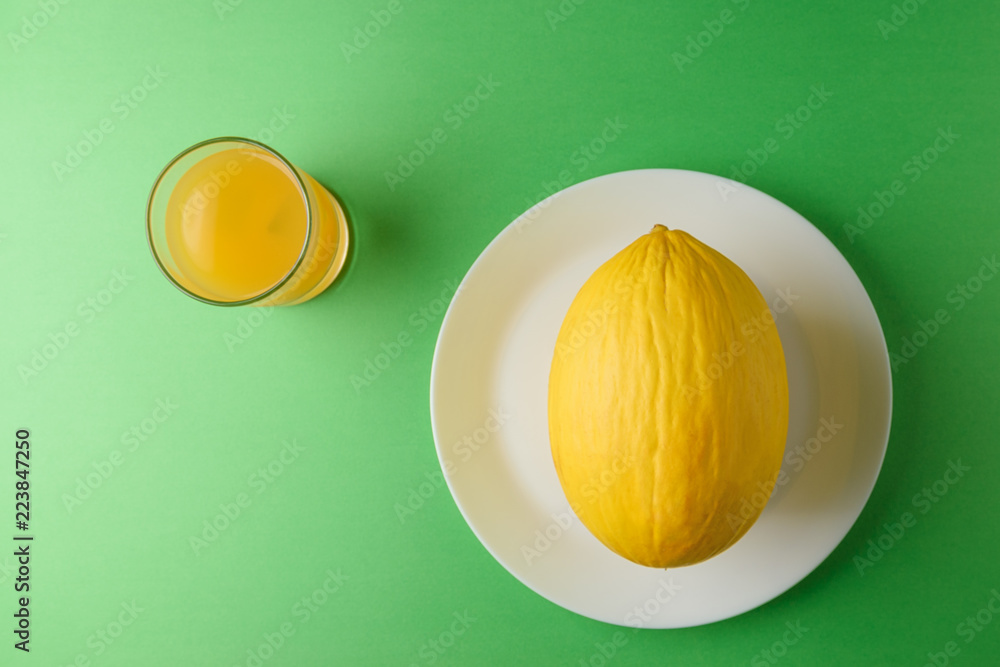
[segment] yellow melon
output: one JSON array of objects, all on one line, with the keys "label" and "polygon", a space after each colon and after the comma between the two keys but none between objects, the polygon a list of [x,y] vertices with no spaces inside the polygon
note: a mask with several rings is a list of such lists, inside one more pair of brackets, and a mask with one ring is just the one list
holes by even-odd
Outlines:
[{"label": "yellow melon", "polygon": [[560,329],[549,379],[548,409],[551,452],[565,496],[584,525],[606,546],[634,563],[661,568],[690,565],[718,555],[742,537],[758,517],[779,473],[788,425],[788,392],[784,354],[772,314],[757,287],[735,263],[685,232],[657,226],[599,267],[576,295]]}]

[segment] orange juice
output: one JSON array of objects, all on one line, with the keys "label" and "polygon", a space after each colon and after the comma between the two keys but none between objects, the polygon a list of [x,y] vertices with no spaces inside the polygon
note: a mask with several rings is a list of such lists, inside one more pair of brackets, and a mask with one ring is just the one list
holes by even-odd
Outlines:
[{"label": "orange juice", "polygon": [[281,305],[302,302],[323,291],[337,275],[346,257],[347,235],[346,220],[338,203],[322,186],[269,149],[253,142],[226,139],[200,144],[179,157],[163,172],[151,196],[148,218],[150,241],[154,254],[167,276],[182,290],[204,301],[221,304]]}]

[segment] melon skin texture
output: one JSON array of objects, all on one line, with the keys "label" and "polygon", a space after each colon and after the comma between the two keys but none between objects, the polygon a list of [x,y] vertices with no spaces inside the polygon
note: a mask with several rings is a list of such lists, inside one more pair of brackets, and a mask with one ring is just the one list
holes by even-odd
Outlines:
[{"label": "melon skin texture", "polygon": [[696,564],[721,553],[746,533],[764,509],[761,499],[773,489],[780,469],[788,427],[788,390],[784,355],[774,319],[757,287],[736,264],[690,235],[658,225],[597,269],[575,297],[559,332],[549,379],[548,410],[551,451],[562,488],[578,518],[602,543],[626,559],[649,567],[666,568]]}]

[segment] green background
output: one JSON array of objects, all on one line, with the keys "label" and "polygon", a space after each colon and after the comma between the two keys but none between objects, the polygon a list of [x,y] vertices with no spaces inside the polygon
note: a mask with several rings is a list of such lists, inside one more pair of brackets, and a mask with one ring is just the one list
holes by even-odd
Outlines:
[{"label": "green background", "polygon": [[[800,2],[616,3],[513,0],[494,4],[405,0],[387,15],[388,2],[106,2],[13,0],[0,7],[0,285],[3,307],[0,359],[3,513],[13,523],[13,433],[24,426],[32,433],[32,653],[12,648],[13,557],[0,555],[0,665],[239,665],[285,622],[295,631],[264,665],[601,664],[600,645],[613,641],[616,628],[569,613],[526,589],[493,560],[467,527],[446,488],[437,488],[412,515],[397,511],[438,470],[428,413],[429,373],[440,317],[435,299],[465,272],[488,242],[568,169],[572,183],[615,171],[653,167],[687,168],[728,176],[773,138],[779,146],[745,180],[801,212],[843,252],[871,295],[894,354],[941,308],[950,318],[893,373],[895,403],[888,457],[870,502],[845,541],[805,581],[761,608],[718,624],[676,631],[629,631],[608,664],[693,665],[772,664],[762,652],[776,646],[780,664],[920,664],[955,641],[955,665],[994,665],[1000,650],[1000,617],[970,635],[959,626],[985,606],[1000,580],[996,507],[1000,280],[961,300],[952,293],[1000,249],[997,121],[1000,7],[992,2],[906,4]],[[351,216],[356,245],[350,266],[332,289],[310,303],[246,320],[254,310],[211,308],[184,297],[167,283],[151,261],[142,229],[146,194],[160,168],[183,147],[225,133],[263,138],[341,196]],[[385,175],[439,127],[447,137],[414,173],[390,190]],[[370,360],[403,331],[414,340],[368,387],[351,385]],[[913,499],[957,461],[971,469],[924,513]],[[898,178],[906,190],[859,235],[848,228]],[[196,549],[192,539],[241,495],[251,502],[215,538]],[[499,84],[457,128],[445,114],[480,86],[479,76]],[[831,94],[789,137],[780,120],[807,103],[814,85]],[[600,134],[608,118],[628,126],[593,160],[577,152]],[[300,601],[321,590],[329,571],[347,579],[305,618]],[[118,451],[120,464],[79,502],[66,501]],[[441,653],[429,646],[465,613],[476,620]],[[392,19],[355,53],[344,50],[374,16]],[[109,644],[100,639],[132,601],[142,612]],[[881,536],[891,547],[868,568],[858,563]],[[907,511],[917,520],[898,540],[883,536]],[[788,622],[809,629],[794,645],[780,646]],[[29,375],[33,357],[62,339],[61,348]],[[939,131],[959,135],[943,154],[932,149]],[[66,172],[67,152],[82,143],[88,154]],[[177,405],[163,423],[152,421],[159,400]],[[285,441],[302,447],[294,461],[278,464]],[[911,157],[937,158],[913,181]],[[134,445],[127,432],[144,424],[151,433]],[[255,472],[270,465],[282,473],[266,482]]]}]

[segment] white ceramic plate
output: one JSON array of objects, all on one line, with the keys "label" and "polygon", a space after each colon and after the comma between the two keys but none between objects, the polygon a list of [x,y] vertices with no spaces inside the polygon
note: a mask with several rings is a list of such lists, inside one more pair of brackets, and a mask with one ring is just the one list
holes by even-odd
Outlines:
[{"label": "white ceramic plate", "polygon": [[[436,347],[431,378],[431,418],[438,454],[457,505],[479,540],[508,571],[538,594],[573,612],[605,622],[633,627],[674,628],[705,624],[737,615],[771,600],[804,578],[838,545],[862,511],[879,473],[888,437],[891,412],[891,381],[887,348],[876,313],[858,277],[833,245],[802,216],[762,192],[719,177],[682,170],[638,170],[597,177],[557,193],[518,218],[495,238],[469,270],[446,314]],[[756,525],[734,547],[705,563],[666,572],[633,564],[601,545],[569,510],[550,455],[547,425],[547,379],[558,330],[576,292],[598,266],[658,223],[685,230],[730,258],[745,270],[774,309],[787,360],[791,415],[782,480],[772,495]]]}]

